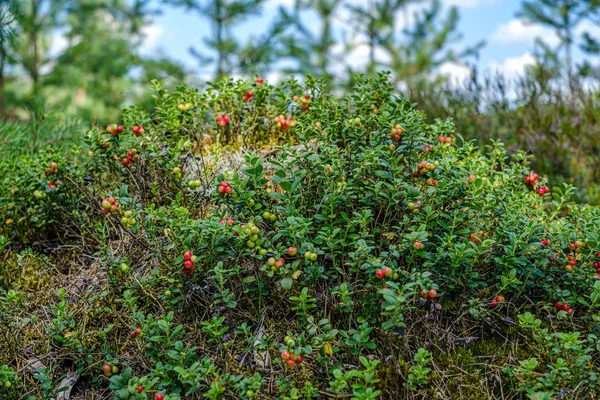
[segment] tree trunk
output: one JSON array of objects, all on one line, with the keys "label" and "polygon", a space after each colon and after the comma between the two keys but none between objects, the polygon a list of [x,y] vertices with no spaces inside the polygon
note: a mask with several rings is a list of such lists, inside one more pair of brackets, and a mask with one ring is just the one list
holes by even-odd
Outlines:
[{"label": "tree trunk", "polygon": [[4,119],[5,112],[4,95],[3,90],[4,92],[4,77],[5,55],[5,51],[4,47],[0,44],[0,120]]}]

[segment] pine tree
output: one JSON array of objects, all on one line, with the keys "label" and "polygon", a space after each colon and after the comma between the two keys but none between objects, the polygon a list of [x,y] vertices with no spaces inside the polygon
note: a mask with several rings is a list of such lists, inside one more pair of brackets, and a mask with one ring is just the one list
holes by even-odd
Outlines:
[{"label": "pine tree", "polygon": [[577,38],[576,31],[586,19],[592,21],[600,17],[600,2],[596,0],[525,0],[522,4],[522,10],[517,14],[528,22],[544,25],[552,29],[560,40],[559,50],[564,51],[567,80],[572,92],[575,88],[575,81],[573,63],[573,46],[578,45],[585,53],[598,54],[600,50],[598,43],[588,32],[583,33],[582,37]]}]

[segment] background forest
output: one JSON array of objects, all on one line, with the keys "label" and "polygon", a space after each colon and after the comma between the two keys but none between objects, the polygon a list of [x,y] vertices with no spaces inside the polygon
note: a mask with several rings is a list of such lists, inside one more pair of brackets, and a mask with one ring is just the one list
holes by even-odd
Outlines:
[{"label": "background forest", "polygon": [[[478,138],[481,147],[493,140],[503,141],[511,150],[522,149],[534,152],[534,167],[560,181],[570,182],[581,188],[580,199],[597,203],[600,199],[597,183],[600,177],[598,126],[599,38],[600,7],[597,0],[531,0],[521,2],[516,17],[523,23],[545,28],[539,32],[552,32],[552,37],[539,37],[531,51],[535,60],[518,76],[508,74],[500,68],[493,70],[478,68],[478,53],[487,44],[479,38],[462,38],[459,9],[441,1],[373,0],[364,3],[341,0],[299,0],[279,4],[265,0],[167,0],[160,2],[143,0],[4,0],[0,9],[0,120],[31,122],[30,130],[44,132],[40,118],[59,112],[68,116],[69,125],[78,126],[79,121],[110,122],[118,118],[120,107],[135,103],[151,108],[150,79],[164,79],[167,84],[186,83],[202,88],[208,80],[217,80],[226,75],[241,77],[263,76],[275,79],[292,74],[299,78],[309,75],[326,80],[332,88],[342,92],[352,84],[356,73],[373,75],[378,71],[389,70],[396,88],[426,112],[430,119],[452,117],[466,139]],[[199,46],[188,49],[199,65],[196,70],[160,52],[141,52],[153,21],[162,13],[174,9],[188,13],[207,26],[209,35],[197,39]],[[24,126],[10,124],[3,127],[4,141],[31,134],[19,132]],[[41,140],[71,140],[73,129],[61,128]],[[240,34],[236,28],[260,18],[261,31]],[[443,73],[446,65],[462,66],[461,78]],[[273,16],[269,24],[263,25],[265,11]],[[357,64],[355,49],[360,46],[360,60]],[[342,36],[337,30],[340,23],[346,28]],[[43,143],[26,140],[35,146]]]}]

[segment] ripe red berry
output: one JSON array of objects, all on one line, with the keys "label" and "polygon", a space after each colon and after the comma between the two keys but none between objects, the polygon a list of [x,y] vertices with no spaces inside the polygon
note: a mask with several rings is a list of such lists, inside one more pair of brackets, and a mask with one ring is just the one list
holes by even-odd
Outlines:
[{"label": "ripe red berry", "polygon": [[490,305],[495,305],[493,306],[497,305],[498,302],[497,302],[496,298],[493,298],[490,303],[492,304]]},{"label": "ripe red berry", "polygon": [[298,251],[297,248],[293,247],[289,247],[287,251],[288,251],[288,255],[292,256],[292,257],[297,255]]},{"label": "ripe red berry", "polygon": [[193,261],[189,260],[185,260],[184,263],[184,267],[189,268],[194,266],[194,265]]},{"label": "ripe red berry", "polygon": [[136,336],[141,334],[142,332],[140,328],[136,328],[135,332]]},{"label": "ripe red berry", "polygon": [[164,400],[164,395],[160,393],[156,393],[155,396],[155,400]]},{"label": "ripe red berry", "polygon": [[111,366],[107,364],[105,364],[102,369],[105,373],[110,372],[111,370]]},{"label": "ripe red berry", "polygon": [[423,288],[420,294],[422,298],[427,298],[428,296],[428,290],[424,289]]},{"label": "ripe red berry", "polygon": [[188,251],[183,254],[184,261],[185,260],[189,260],[191,259],[193,255],[191,251]]},{"label": "ripe red berry", "polygon": [[502,303],[500,302],[504,302],[505,299],[503,295],[498,295],[496,298],[497,302]]},{"label": "ripe red berry", "polygon": [[131,338],[135,338],[136,336],[136,335],[135,331],[131,331],[133,332],[130,332],[130,336]]},{"label": "ripe red berry", "polygon": [[430,299],[434,299],[436,297],[437,293],[437,291],[433,289],[431,289],[430,291],[429,289],[428,296]]},{"label": "ripe red berry", "polygon": [[384,275],[387,276],[391,275],[392,271],[391,268],[387,267],[386,266],[383,270]]},{"label": "ripe red berry", "polygon": [[289,351],[285,350],[281,352],[281,357],[285,360],[287,361],[290,357]]},{"label": "ripe red berry", "polygon": [[289,367],[294,367],[296,363],[294,363],[296,362],[290,359],[289,358],[286,362],[286,365]]},{"label": "ripe red berry", "polygon": [[377,271],[376,269],[376,274],[377,278],[382,279],[383,279],[385,275],[383,270],[379,269]]},{"label": "ripe red berry", "polygon": [[295,359],[296,364],[301,364],[303,359],[301,355],[298,355],[296,361]]},{"label": "ripe red berry", "polygon": [[142,393],[144,389],[143,386],[138,386],[137,389],[137,393]]}]

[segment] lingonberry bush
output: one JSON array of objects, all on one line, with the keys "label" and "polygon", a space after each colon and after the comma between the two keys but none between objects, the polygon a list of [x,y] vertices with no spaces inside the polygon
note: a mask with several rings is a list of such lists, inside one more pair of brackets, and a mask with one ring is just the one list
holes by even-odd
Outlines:
[{"label": "lingonberry bush", "polygon": [[[202,93],[182,86],[170,94],[156,81],[156,109],[150,116],[135,108],[124,109],[122,122],[84,132],[84,145],[67,150],[49,149],[2,163],[5,174],[0,189],[2,265],[2,341],[0,398],[51,398],[63,390],[119,399],[252,398],[477,398],[583,396],[598,392],[600,283],[599,209],[569,201],[574,188],[549,182],[530,169],[526,153],[509,154],[497,142],[482,155],[473,143],[464,142],[449,119],[429,124],[407,99],[396,97],[384,73],[377,79],[360,79],[348,96],[337,98],[318,81],[288,82],[274,88],[262,79],[251,82],[224,80]],[[36,272],[37,285],[25,284],[23,271]]]}]

